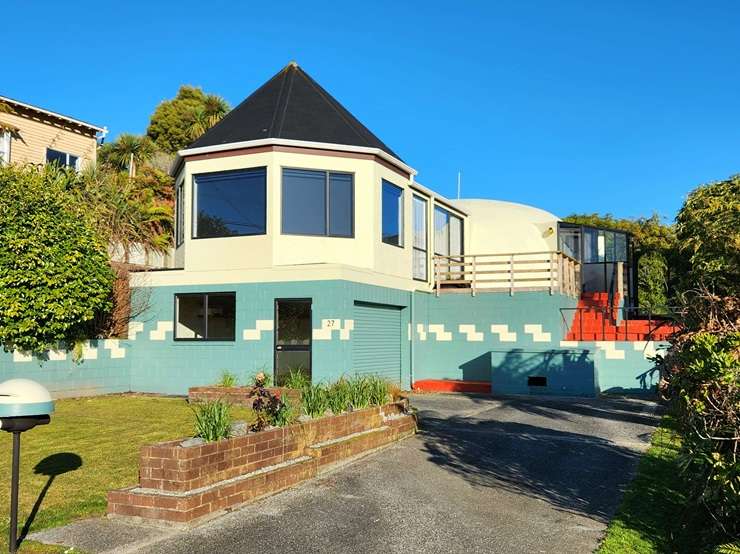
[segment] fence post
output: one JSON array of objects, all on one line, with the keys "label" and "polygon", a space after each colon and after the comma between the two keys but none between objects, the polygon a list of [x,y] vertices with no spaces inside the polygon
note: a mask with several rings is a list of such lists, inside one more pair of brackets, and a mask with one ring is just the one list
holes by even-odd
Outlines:
[{"label": "fence post", "polygon": [[514,292],[514,256],[512,253],[510,256],[510,296],[513,296]]},{"label": "fence post", "polygon": [[438,259],[435,255],[434,259],[434,263],[435,283],[435,292],[437,297],[438,297],[440,293],[439,274],[439,270]]},{"label": "fence post", "polygon": [[476,296],[476,257],[474,254],[472,257],[472,283],[471,287],[472,291],[472,296]]},{"label": "fence post", "polygon": [[554,262],[553,258],[554,254],[551,252],[549,256],[549,262],[550,266],[549,268],[550,284],[550,295],[554,295]]}]

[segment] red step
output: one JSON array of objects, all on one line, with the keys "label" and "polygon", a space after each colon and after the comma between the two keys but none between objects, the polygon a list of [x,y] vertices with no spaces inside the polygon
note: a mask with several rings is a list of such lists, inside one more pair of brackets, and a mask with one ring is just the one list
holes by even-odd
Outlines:
[{"label": "red step", "polygon": [[473,381],[445,379],[424,379],[415,381],[412,387],[414,391],[433,392],[459,392],[485,394],[491,394],[491,381]]}]

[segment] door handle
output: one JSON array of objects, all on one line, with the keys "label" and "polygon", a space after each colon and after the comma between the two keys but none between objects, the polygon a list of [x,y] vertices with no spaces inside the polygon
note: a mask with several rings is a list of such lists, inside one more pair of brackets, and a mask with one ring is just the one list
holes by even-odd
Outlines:
[{"label": "door handle", "polygon": [[277,350],[282,350],[283,348],[282,346],[278,345],[274,348]]}]

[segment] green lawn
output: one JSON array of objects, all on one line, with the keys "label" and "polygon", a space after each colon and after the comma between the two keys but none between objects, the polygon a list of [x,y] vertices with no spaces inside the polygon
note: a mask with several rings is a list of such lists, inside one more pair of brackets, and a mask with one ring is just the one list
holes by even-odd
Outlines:
[{"label": "green lawn", "polygon": [[[19,520],[21,528],[46,488],[31,527],[31,531],[64,524],[77,518],[104,514],[106,506],[106,494],[108,490],[138,483],[138,449],[143,444],[189,436],[193,433],[193,413],[184,399],[125,395],[63,400],[58,401],[50,425],[36,428],[24,433],[21,440],[21,480],[19,506]],[[0,551],[7,550],[9,492],[10,484],[11,434],[0,432],[0,509],[3,513],[0,542]],[[63,550],[24,542],[22,552],[59,552]],[[233,409],[235,419],[248,419],[249,412],[243,409]],[[49,475],[64,471],[50,479]],[[38,464],[51,456],[46,463]]]},{"label": "green lawn", "polygon": [[667,415],[653,436],[651,446],[640,462],[636,477],[626,492],[618,512],[608,527],[606,535],[598,551],[599,554],[712,552],[714,545],[708,545],[707,531],[709,524],[704,513],[686,505],[686,484],[678,466],[678,455],[680,439],[674,430],[674,422]]}]

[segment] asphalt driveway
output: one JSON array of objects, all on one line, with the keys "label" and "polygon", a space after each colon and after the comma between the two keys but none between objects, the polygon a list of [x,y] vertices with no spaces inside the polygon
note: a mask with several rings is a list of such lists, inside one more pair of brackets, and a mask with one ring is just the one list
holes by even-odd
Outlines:
[{"label": "asphalt driveway", "polygon": [[597,399],[488,398],[457,395],[421,395],[411,399],[420,412],[421,432],[415,437],[343,467],[292,490],[276,495],[193,529],[180,531],[132,527],[110,520],[92,520],[32,537],[77,546],[87,551],[178,553],[393,552],[457,553],[486,552],[592,552],[616,508],[657,423],[653,402],[622,399]]}]

